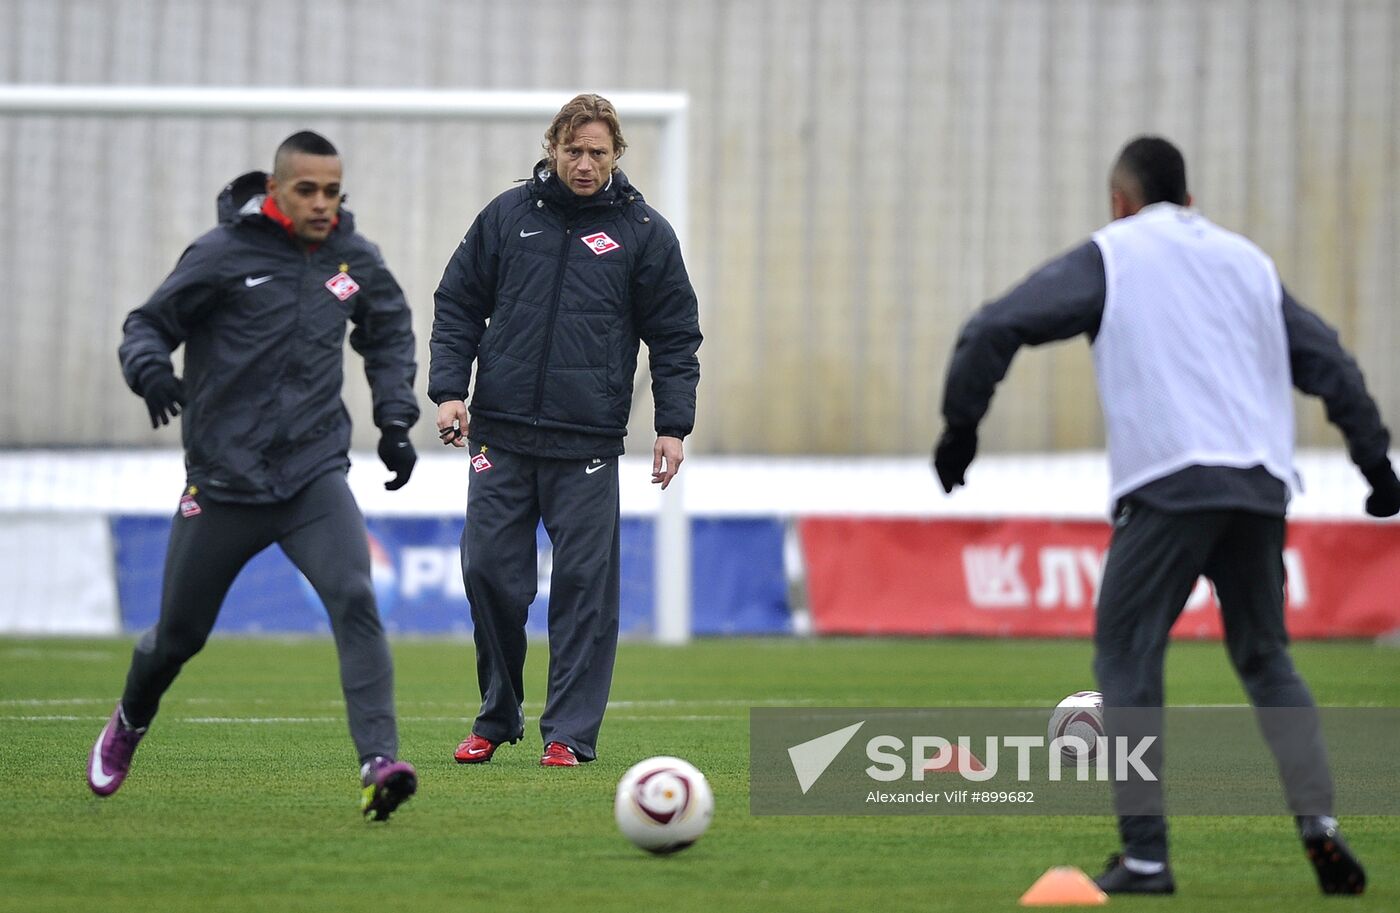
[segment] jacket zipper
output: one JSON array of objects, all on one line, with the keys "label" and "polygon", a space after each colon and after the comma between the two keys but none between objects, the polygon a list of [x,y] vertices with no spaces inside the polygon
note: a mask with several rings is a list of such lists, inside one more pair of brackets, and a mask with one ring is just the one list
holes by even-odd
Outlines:
[{"label": "jacket zipper", "polygon": [[[289,443],[290,431],[287,412],[283,407],[282,399],[283,393],[290,385],[289,371],[294,360],[290,353],[285,353],[279,376],[278,389],[274,400],[277,416],[277,428],[269,449],[274,451],[287,449]],[[301,268],[298,278],[296,296],[294,303],[293,341],[291,345],[296,346],[302,337],[303,304],[306,294],[307,277],[310,273],[313,256],[311,252],[304,250]],[[280,468],[273,468],[273,462],[268,461],[275,477],[273,488],[275,493],[280,493],[280,486],[283,480]],[[276,463],[280,466],[281,460]]]},{"label": "jacket zipper", "polygon": [[538,426],[544,395],[544,385],[547,372],[547,365],[552,343],[552,336],[556,320],[568,258],[569,244],[572,238],[572,223],[566,220],[563,241],[560,250],[559,268],[553,295],[547,317],[546,330],[544,338],[533,408],[532,424]]}]

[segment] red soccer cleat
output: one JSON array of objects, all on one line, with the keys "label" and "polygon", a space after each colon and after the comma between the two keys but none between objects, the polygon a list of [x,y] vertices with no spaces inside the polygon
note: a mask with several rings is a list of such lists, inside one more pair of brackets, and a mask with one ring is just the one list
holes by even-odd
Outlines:
[{"label": "red soccer cleat", "polygon": [[457,746],[454,755],[456,762],[462,764],[469,764],[484,763],[490,761],[493,755],[501,743],[493,742],[473,732]]},{"label": "red soccer cleat", "polygon": [[571,767],[578,766],[579,762],[572,748],[560,742],[549,742],[540,761],[541,766],[550,767]]}]

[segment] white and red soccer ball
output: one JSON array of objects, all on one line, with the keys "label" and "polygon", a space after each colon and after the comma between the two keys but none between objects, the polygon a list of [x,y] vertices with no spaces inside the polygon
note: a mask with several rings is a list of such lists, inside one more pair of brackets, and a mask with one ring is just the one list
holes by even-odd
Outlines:
[{"label": "white and red soccer ball", "polygon": [[[1105,732],[1102,717],[1103,698],[1101,693],[1094,691],[1078,691],[1062,699],[1052,712],[1047,729],[1050,741],[1060,738],[1078,739],[1082,741],[1087,750],[1084,756],[1086,760],[1093,760],[1097,756],[1098,740]],[[1076,764],[1080,756],[1077,743],[1072,742],[1060,748],[1063,759]]]},{"label": "white and red soccer ball", "polygon": [[674,853],[690,846],[704,834],[712,819],[714,804],[712,791],[704,775],[690,763],[676,757],[660,756],[644,760],[631,767],[623,776],[617,788],[615,800],[615,818],[620,831],[638,847],[656,854]]}]

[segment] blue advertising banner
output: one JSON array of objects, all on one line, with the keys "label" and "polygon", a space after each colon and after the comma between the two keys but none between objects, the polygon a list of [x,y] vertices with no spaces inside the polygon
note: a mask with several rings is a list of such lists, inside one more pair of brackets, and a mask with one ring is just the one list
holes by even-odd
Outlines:
[{"label": "blue advertising banner", "polygon": [[[692,629],[696,635],[789,633],[791,629],[783,564],[783,523],[777,519],[706,519],[691,521],[693,598]],[[472,626],[461,576],[459,546],[462,518],[368,517],[372,573],[382,619],[390,633],[469,634]],[[325,610],[317,594],[276,545],[257,555],[240,573],[225,602],[215,630],[240,633],[314,633],[330,631]],[[122,627],[135,632],[153,625],[158,616],[163,566],[171,524],[168,518],[118,515],[111,519]],[[653,631],[653,523],[649,518],[621,518],[621,594],[620,627],[623,636],[648,637]],[[538,591],[530,610],[527,631],[536,637],[546,634],[552,550],[542,528],[537,531]]]}]

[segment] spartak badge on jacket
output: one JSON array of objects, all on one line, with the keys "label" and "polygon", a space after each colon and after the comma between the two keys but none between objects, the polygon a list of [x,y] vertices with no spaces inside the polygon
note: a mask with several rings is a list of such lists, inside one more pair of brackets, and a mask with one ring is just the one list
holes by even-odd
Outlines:
[{"label": "spartak badge on jacket", "polygon": [[197,486],[190,485],[180,499],[179,506],[181,515],[185,518],[192,518],[200,515],[202,511],[195,498],[198,492]]},{"label": "spartak badge on jacket", "polygon": [[579,239],[596,255],[602,255],[614,250],[620,249],[621,245],[602,231],[584,236]]},{"label": "spartak badge on jacket", "polygon": [[346,270],[346,264],[341,264],[341,271],[326,281],[325,287],[343,303],[360,290],[359,286]]}]

